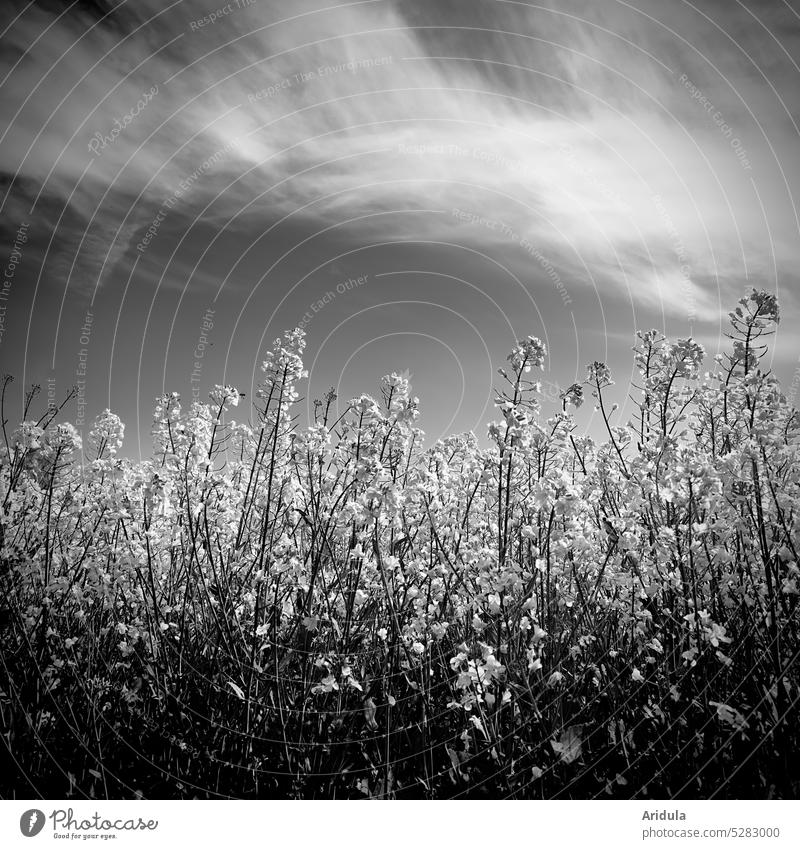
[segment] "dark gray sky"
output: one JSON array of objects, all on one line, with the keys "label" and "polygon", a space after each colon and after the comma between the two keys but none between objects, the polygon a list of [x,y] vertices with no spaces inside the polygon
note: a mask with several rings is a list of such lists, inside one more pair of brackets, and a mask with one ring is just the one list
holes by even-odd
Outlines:
[{"label": "dark gray sky", "polygon": [[[727,312],[749,285],[777,291],[785,314],[772,356],[776,372],[791,385],[798,357],[800,6],[795,2],[565,0],[554,4],[473,0],[363,0],[351,3],[295,2],[54,2],[5,3],[0,16],[0,164],[2,168],[3,368],[16,376],[15,399],[32,380],[63,394],[84,369],[87,419],[109,405],[127,421],[127,452],[148,454],[151,401],[163,391],[206,392],[217,382],[233,383],[251,396],[264,350],[277,334],[302,322],[308,334],[309,400],[335,385],[343,399],[375,390],[381,374],[408,369],[422,405],[422,424],[430,440],[459,429],[485,433],[495,372],[517,335],[539,334],[551,352],[545,379],[562,387],[583,375],[586,361],[605,358],[615,371],[621,403],[630,380],[633,332],[651,327],[700,340],[714,355]],[[194,353],[204,332],[208,342],[199,361]],[[211,309],[214,328],[202,330]]]}]

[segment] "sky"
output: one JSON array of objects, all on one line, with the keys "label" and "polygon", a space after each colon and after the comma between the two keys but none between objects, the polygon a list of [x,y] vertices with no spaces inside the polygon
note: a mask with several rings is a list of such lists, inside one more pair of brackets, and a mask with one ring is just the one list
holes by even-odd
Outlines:
[{"label": "sky", "polygon": [[[727,313],[751,286],[778,293],[783,318],[768,357],[790,393],[799,382],[800,237],[800,4],[795,0],[670,0],[567,0],[533,3],[510,0],[306,0],[6,2],[0,12],[0,227],[2,370],[15,376],[6,416],[17,416],[25,385],[40,383],[42,404],[59,399],[77,382],[82,392],[63,412],[86,433],[94,416],[108,406],[126,421],[126,454],[148,456],[153,399],[166,391],[203,400],[216,383],[233,384],[252,398],[266,350],[282,331],[301,325],[307,336],[303,413],[333,385],[342,404],[363,392],[377,394],[381,376],[395,370],[410,375],[428,442],[455,431],[486,432],[499,368],[518,336],[539,335],[549,347],[542,388],[550,410],[560,389],[585,376],[586,362],[604,359],[615,373],[619,423],[629,417],[634,331],[657,328],[672,338],[692,336],[712,355],[725,349]],[[591,430],[594,413],[587,404],[581,422]]]}]

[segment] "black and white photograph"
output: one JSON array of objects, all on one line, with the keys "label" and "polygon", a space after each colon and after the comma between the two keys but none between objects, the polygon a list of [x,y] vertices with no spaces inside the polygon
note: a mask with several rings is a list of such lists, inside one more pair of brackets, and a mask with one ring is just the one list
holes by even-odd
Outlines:
[{"label": "black and white photograph", "polygon": [[[174,846],[148,804],[163,801],[170,817],[215,816],[214,801],[300,804],[283,842],[374,840],[408,808],[378,814],[373,838],[358,825],[361,809],[314,807],[334,801],[394,801],[493,827],[497,840],[536,840],[503,824],[516,810],[528,825],[557,809],[565,840],[595,812],[623,811],[631,829],[608,846],[672,837],[679,843],[789,847],[799,840],[800,711],[800,1],[776,0],[2,0],[0,29],[0,840],[101,839]],[[685,815],[737,801],[741,817]],[[417,825],[399,845],[448,837]],[[431,803],[460,800],[485,806],[446,808]]]}]

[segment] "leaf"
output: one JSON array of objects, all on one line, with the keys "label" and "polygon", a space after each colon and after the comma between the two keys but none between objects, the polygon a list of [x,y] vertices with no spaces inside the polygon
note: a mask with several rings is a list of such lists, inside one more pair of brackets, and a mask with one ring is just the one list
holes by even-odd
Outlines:
[{"label": "leaf", "polygon": [[449,757],[451,763],[454,776],[463,780],[467,777],[461,770],[461,762],[458,753],[454,750],[445,745],[445,750]]},{"label": "leaf", "polygon": [[483,735],[485,739],[489,739],[486,731],[480,718],[476,716],[470,717],[470,721],[476,729],[478,729]]},{"label": "leaf", "polygon": [[364,703],[364,715],[367,726],[372,730],[376,730],[378,728],[378,724],[375,719],[376,713],[376,706],[374,700],[371,698],[367,698]]},{"label": "leaf", "polygon": [[559,755],[562,762],[568,764],[578,759],[582,753],[582,741],[580,733],[584,727],[581,725],[574,725],[564,730],[559,741],[551,740],[551,745],[554,751]]},{"label": "leaf", "polygon": [[740,731],[748,727],[748,723],[742,713],[729,705],[713,701],[709,701],[709,705],[716,708],[718,718],[724,723],[731,726]]},{"label": "leaf", "polygon": [[450,748],[445,744],[445,750],[449,757],[451,762],[452,766],[457,772],[460,771],[460,762],[457,755],[456,751]]},{"label": "leaf", "polygon": [[242,689],[236,684],[232,681],[228,681],[227,684],[238,697],[240,699],[243,701],[245,700],[245,695]]}]

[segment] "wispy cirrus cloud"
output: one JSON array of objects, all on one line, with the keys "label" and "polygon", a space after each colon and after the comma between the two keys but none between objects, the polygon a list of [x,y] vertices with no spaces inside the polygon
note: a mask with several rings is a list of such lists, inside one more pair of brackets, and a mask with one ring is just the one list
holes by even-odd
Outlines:
[{"label": "wispy cirrus cloud", "polygon": [[[750,181],[756,173],[770,204],[783,205],[780,168],[739,99],[754,77],[746,62],[715,62],[672,34],[676,21],[657,22],[658,6],[611,7],[602,16],[582,2],[550,9],[517,3],[494,4],[490,12],[473,4],[444,4],[434,11],[421,4],[374,2],[328,5],[255,4],[198,27],[210,4],[184,3],[169,5],[138,3],[57,15],[57,10],[29,9],[8,29],[5,73],[10,72],[1,151],[14,188],[26,201],[59,198],[75,216],[68,249],[88,226],[78,265],[91,273],[114,267],[164,198],[207,157],[236,139],[236,153],[207,173],[186,199],[184,211],[224,219],[239,213],[242,227],[265,210],[285,214],[303,207],[306,218],[364,214],[420,206],[472,208],[485,217],[501,220],[554,256],[578,254],[604,278],[602,285],[668,311],[685,311],[685,293],[670,282],[681,269],[658,202],[680,226],[684,248],[698,279],[718,278],[724,288],[730,273],[769,276],[773,263],[764,228],[784,250],[775,263],[789,262],[795,222],[792,217],[765,221]],[[745,171],[727,139],[677,77],[686,75],[744,140],[753,172]],[[691,282],[698,318],[713,317],[715,296]],[[767,125],[783,149],[788,117],[777,102]],[[127,124],[97,156],[87,147],[94,134],[110,135],[118,120]],[[777,36],[796,41],[796,21],[779,14]],[[473,227],[470,239],[491,244],[494,234]],[[457,229],[448,217],[439,217],[443,238]],[[158,93],[137,112],[137,103],[156,86]],[[746,41],[748,12],[737,34]],[[727,78],[716,77],[713,64],[727,70]],[[380,231],[380,218],[367,227]]]}]

